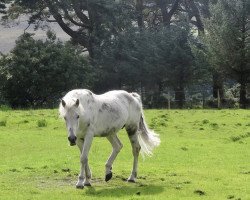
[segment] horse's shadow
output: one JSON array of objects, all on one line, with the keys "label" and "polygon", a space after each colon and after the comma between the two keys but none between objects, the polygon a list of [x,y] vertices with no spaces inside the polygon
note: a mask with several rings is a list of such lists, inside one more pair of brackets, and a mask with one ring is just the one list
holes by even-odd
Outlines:
[{"label": "horse's shadow", "polygon": [[111,197],[115,197],[130,196],[139,195],[137,196],[144,195],[155,195],[160,193],[164,191],[164,187],[159,185],[148,185],[144,186],[132,185],[124,185],[126,186],[112,187],[108,187],[104,189],[100,189],[93,187],[86,188],[85,195],[90,196]]}]

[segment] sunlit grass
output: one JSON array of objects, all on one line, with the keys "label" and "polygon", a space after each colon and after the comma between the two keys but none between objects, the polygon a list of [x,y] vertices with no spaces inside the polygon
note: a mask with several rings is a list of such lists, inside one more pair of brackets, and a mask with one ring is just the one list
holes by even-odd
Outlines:
[{"label": "sunlit grass", "polygon": [[74,189],[79,171],[79,149],[68,145],[64,122],[58,118],[57,110],[9,110],[0,112],[0,121],[6,121],[5,125],[0,126],[0,199],[119,199],[225,199],[248,199],[250,195],[250,139],[250,110],[147,110],[145,113],[148,125],[161,135],[162,144],[154,152],[154,156],[144,159],[140,158],[137,184],[128,183],[124,181],[129,176],[132,165],[132,153],[128,138],[124,130],[119,133],[119,137],[124,145],[122,150],[115,161],[113,168],[114,176],[107,184],[104,180],[104,165],[111,151],[111,146],[105,138],[95,138],[89,156],[89,161],[93,176],[92,187],[81,190]]}]

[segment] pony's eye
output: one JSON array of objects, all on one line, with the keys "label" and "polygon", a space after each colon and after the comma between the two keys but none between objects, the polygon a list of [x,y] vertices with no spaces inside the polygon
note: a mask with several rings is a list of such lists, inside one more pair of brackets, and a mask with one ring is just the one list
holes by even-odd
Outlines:
[{"label": "pony's eye", "polygon": [[77,119],[79,119],[79,115],[77,115]]},{"label": "pony's eye", "polygon": [[63,118],[66,120],[66,117]]}]

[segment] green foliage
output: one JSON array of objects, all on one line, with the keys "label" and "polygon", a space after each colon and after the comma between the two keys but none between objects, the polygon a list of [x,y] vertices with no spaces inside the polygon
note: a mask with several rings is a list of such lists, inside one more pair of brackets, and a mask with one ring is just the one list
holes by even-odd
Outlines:
[{"label": "green foliage", "polygon": [[2,104],[4,105],[0,105],[0,110],[3,111],[8,111],[13,109],[9,106],[7,105]]},{"label": "green foliage", "polygon": [[[98,0],[78,0],[56,1],[14,0],[8,8],[4,19],[17,19],[23,14],[30,15],[29,24],[35,24],[35,29],[43,27],[44,23],[53,18],[71,39],[72,44],[78,44],[88,52],[94,73],[89,73],[90,69],[84,60],[79,59],[80,51],[74,51],[74,46],[57,43],[55,33],[47,32],[48,41],[36,41],[29,37],[20,38],[15,49],[12,54],[17,56],[3,58],[7,62],[8,70],[0,68],[0,83],[3,82],[1,76],[8,80],[4,91],[12,106],[42,106],[48,103],[53,104],[63,91],[77,87],[87,87],[99,93],[111,89],[124,89],[145,92],[143,99],[149,107],[162,107],[165,93],[174,89],[177,107],[182,108],[185,100],[185,88],[195,87],[204,90],[210,87],[213,77],[214,85],[214,97],[218,96],[216,89],[220,89],[220,97],[224,97],[221,77],[225,77],[236,80],[242,85],[240,91],[240,102],[246,105],[246,84],[249,80],[249,57],[249,9],[250,5],[249,0],[233,1],[201,0],[180,1],[172,0],[166,1]],[[32,79],[26,78],[22,79],[23,74],[31,74]],[[0,96],[0,102],[5,102],[1,91]],[[56,73],[46,73],[50,69],[55,69]],[[33,85],[23,91],[19,88],[26,88],[28,84]],[[90,82],[94,82],[95,87],[91,88]],[[230,100],[229,105],[237,104]],[[217,76],[219,71],[224,76]],[[207,23],[204,28],[204,19]],[[25,40],[28,45],[23,45]],[[62,80],[67,80],[63,85]],[[206,36],[203,41],[204,32]],[[59,78],[58,74],[63,74]],[[77,76],[82,73],[82,77]]]},{"label": "green foliage", "polygon": [[[122,87],[128,90],[144,90],[146,95],[143,99],[147,106],[159,108],[163,106],[160,102],[164,102],[163,92],[170,90],[184,91],[185,88],[190,85],[196,83],[209,73],[205,73],[205,67],[199,65],[195,62],[192,50],[190,46],[191,38],[188,33],[188,29],[184,25],[180,27],[172,26],[168,28],[162,26],[157,29],[143,29],[139,30],[135,28],[124,31],[111,41],[107,41],[99,50],[98,59],[94,59],[99,67],[99,72],[103,76],[99,76],[98,83],[94,89],[102,91],[106,89],[120,88]],[[179,102],[183,101],[184,97],[179,95],[179,98],[175,99]],[[204,76],[198,76],[202,74]]]},{"label": "green foliage", "polygon": [[136,29],[131,29],[119,35],[111,41],[107,41],[99,50],[98,58],[96,62],[101,68],[99,69],[102,76],[99,85],[104,86],[103,82],[108,84],[113,83],[113,85],[108,85],[108,87],[117,88],[124,85],[128,88],[137,88],[141,85],[149,89],[156,88],[160,85],[164,88],[168,87],[173,88],[184,87],[188,85],[192,80],[195,68],[193,64],[193,57],[191,49],[189,45],[189,38],[187,30],[177,27],[173,27],[170,29],[162,27],[157,30],[149,29],[151,30],[141,30],[140,32]]},{"label": "green foliage", "polygon": [[208,48],[208,57],[211,64],[215,69],[223,74],[228,78],[234,79],[241,85],[240,92],[240,103],[242,108],[245,108],[247,104],[246,93],[246,85],[249,81],[250,73],[250,42],[249,38],[250,36],[249,27],[250,23],[249,22],[250,18],[248,6],[249,6],[249,0],[233,0],[231,1],[220,1],[211,8],[211,17],[206,22],[207,35],[205,40]]},{"label": "green foliage", "polygon": [[11,54],[6,57],[5,68],[7,73],[4,88],[4,93],[11,106],[15,107],[34,106],[53,106],[64,93],[73,88],[89,87],[90,85],[91,72],[87,61],[82,55],[81,49],[77,47],[73,46],[69,43],[64,44],[59,41],[56,41],[53,37],[45,41],[39,40],[34,40],[30,34],[23,34],[16,42],[16,47],[12,50]]},{"label": "green foliage", "polygon": [[247,40],[249,33],[245,27],[249,24],[246,12],[245,0],[237,1],[234,0],[229,3],[229,2],[220,1],[212,7],[212,17],[208,20],[206,22],[208,32],[207,37],[207,42],[211,54],[211,63],[220,70],[229,74],[238,76],[236,71],[234,74],[230,70],[243,71],[248,69],[247,63],[250,63],[245,59],[249,59],[249,56],[247,56],[249,46],[248,43],[249,41]]},{"label": "green foliage", "polygon": [[197,38],[192,38],[191,42],[190,43],[191,48],[194,58],[194,65],[195,67],[193,73],[194,79],[193,81],[194,85],[198,85],[196,84],[203,85],[211,85],[212,80],[212,74],[213,70],[208,60],[208,55],[206,44],[201,43],[201,37]]}]

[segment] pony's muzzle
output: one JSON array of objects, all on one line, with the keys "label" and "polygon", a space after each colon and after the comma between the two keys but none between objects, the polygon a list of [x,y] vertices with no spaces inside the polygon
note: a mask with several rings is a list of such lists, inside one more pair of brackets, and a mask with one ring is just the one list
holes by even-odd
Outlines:
[{"label": "pony's muzzle", "polygon": [[70,146],[72,146],[76,145],[76,140],[78,138],[74,135],[72,135],[68,137],[69,143],[70,141]]}]

